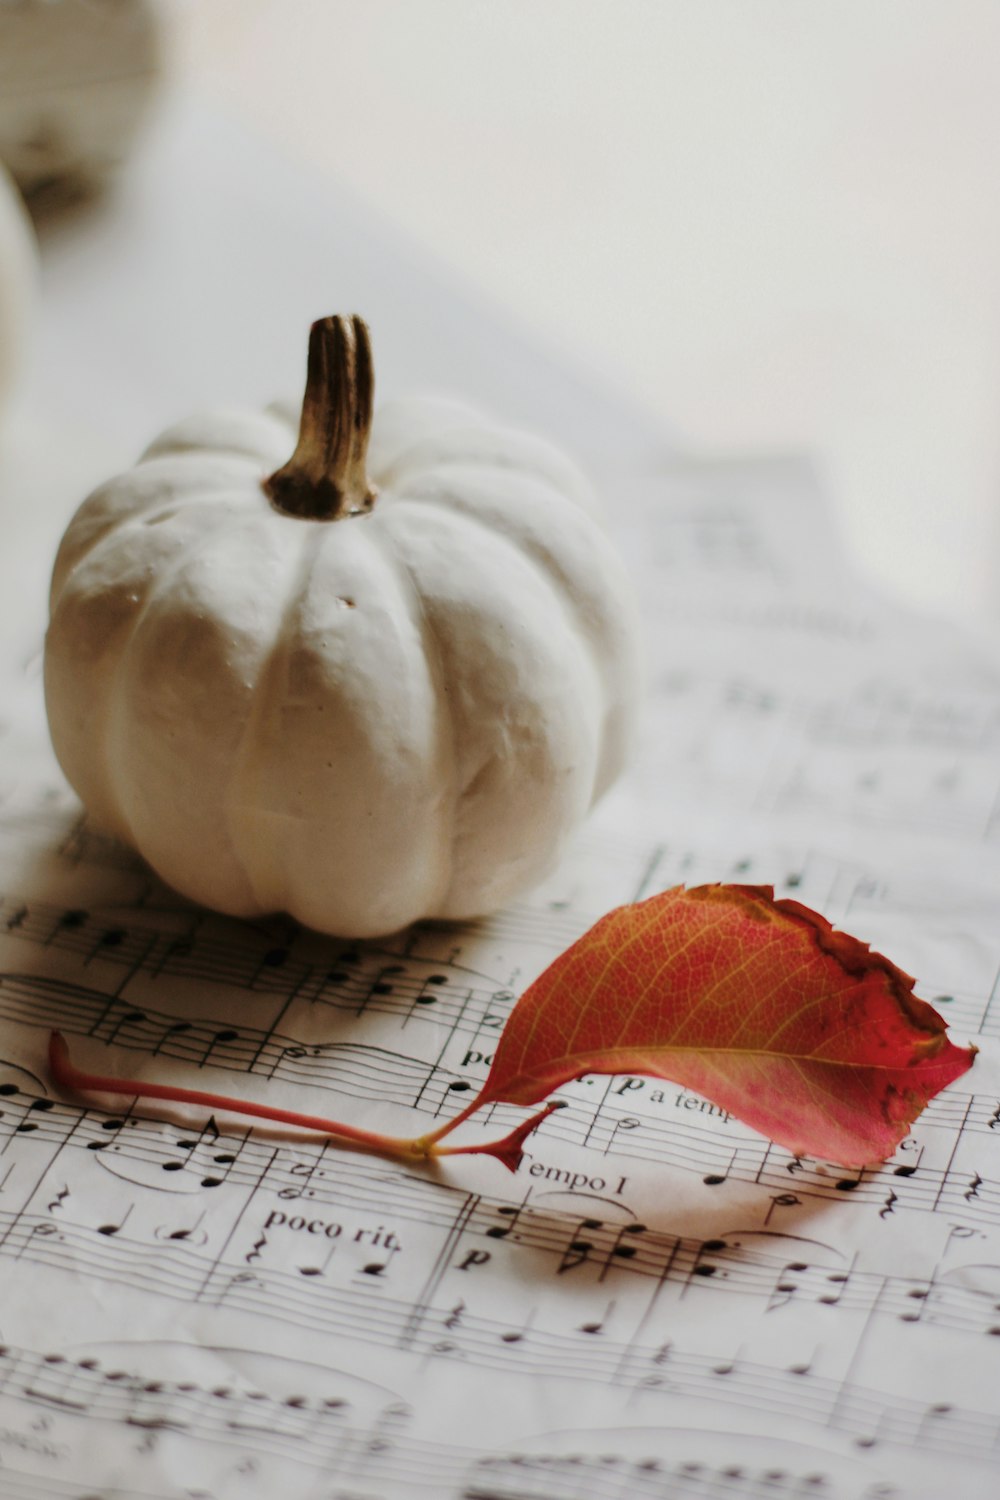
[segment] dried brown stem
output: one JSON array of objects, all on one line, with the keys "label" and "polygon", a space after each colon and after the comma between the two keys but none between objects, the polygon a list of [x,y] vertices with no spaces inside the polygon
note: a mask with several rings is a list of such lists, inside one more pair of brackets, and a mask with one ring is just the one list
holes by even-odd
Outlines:
[{"label": "dried brown stem", "polygon": [[274,507],[285,515],[308,520],[331,521],[369,512],[377,494],[367,475],[366,458],[372,417],[374,380],[369,330],[362,318],[334,316],[319,320],[311,327],[306,381],[297,446],[289,461],[262,482]]}]

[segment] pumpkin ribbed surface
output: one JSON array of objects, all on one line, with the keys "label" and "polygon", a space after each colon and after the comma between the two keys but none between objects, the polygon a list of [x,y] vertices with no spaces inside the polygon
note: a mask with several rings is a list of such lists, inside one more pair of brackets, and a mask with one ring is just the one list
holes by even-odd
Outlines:
[{"label": "pumpkin ribbed surface", "polygon": [[54,746],[68,777],[97,821],[137,848],[165,881],[196,901],[239,916],[286,910],[306,925],[345,936],[383,935],[421,917],[465,918],[488,912],[549,872],[575,826],[622,766],[637,697],[636,632],[628,586],[576,470],[543,443],[501,430],[449,402],[399,402],[374,418],[368,468],[379,494],[372,511],[333,522],[293,519],[274,510],[261,483],[294,445],[295,427],[282,412],[218,413],[176,425],[155,442],[136,467],[93,493],[70,523],[55,566],[46,654],[46,694]]}]

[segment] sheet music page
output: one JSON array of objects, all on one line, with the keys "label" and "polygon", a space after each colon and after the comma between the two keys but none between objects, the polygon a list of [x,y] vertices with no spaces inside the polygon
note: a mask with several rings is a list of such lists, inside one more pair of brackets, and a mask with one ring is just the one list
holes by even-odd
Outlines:
[{"label": "sheet music page", "polygon": [[[91,828],[48,751],[39,694],[47,519],[7,550],[0,752],[0,1491],[6,1500],[299,1500],[539,1500],[931,1500],[995,1496],[1000,1448],[1000,1080],[997,1063],[1000,908],[1000,648],[893,608],[850,576],[809,468],[782,458],[668,465],[634,474],[610,524],[629,559],[644,611],[649,701],[638,759],[546,886],[491,919],[464,928],[427,922],[382,943],[348,944],[301,931],[284,917],[244,924],[197,909],[162,886],[138,858]],[[412,1135],[455,1113],[481,1082],[517,993],[604,910],[678,883],[730,880],[773,884],[889,954],[981,1053],[972,1072],[932,1103],[890,1163],[860,1173],[787,1154],[680,1086],[637,1077],[584,1078],[559,1092],[568,1104],[532,1137],[517,1175],[486,1158],[458,1158],[424,1171],[334,1149],[323,1139],[149,1103],[63,1097],[48,1081],[44,1047],[58,1026],[84,1068],[159,1077]],[[463,1126],[467,1138],[512,1126],[524,1113],[502,1105]],[[30,490],[40,473],[7,449],[4,474]]]}]

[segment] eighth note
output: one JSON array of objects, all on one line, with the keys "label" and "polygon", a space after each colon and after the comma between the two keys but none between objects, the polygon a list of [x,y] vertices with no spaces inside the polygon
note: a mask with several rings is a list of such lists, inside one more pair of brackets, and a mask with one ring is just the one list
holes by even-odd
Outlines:
[{"label": "eighth note", "polygon": [[704,1176],[702,1180],[705,1185],[714,1186],[725,1184],[729,1178],[737,1159],[738,1153],[737,1149],[733,1151],[724,1173],[720,1174],[716,1173],[711,1173]]}]

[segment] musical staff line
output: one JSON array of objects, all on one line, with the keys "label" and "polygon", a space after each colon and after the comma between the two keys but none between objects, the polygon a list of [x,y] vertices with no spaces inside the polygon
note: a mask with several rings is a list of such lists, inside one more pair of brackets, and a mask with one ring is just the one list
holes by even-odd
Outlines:
[{"label": "musical staff line", "polygon": [[[489,1018],[499,1010],[504,1017],[516,996],[482,974],[470,981],[469,971],[439,960],[407,958],[374,944],[342,945],[330,939],[322,959],[297,956],[293,946],[252,928],[227,934],[198,913],[186,915],[183,927],[158,928],[120,915],[119,910],[66,908],[9,894],[0,898],[0,928],[17,941],[78,957],[84,970],[96,961],[124,970],[121,991],[141,975],[151,983],[167,978],[193,984],[206,983],[279,999],[287,1007],[293,1000],[308,1010],[326,1006],[335,1015],[382,1017],[407,1025],[416,1018],[437,1021],[472,1039],[492,1027]],[[984,993],[957,990],[948,996],[948,1022],[968,1034],[1000,1038],[1000,1016],[990,1004],[993,985]],[[575,916],[563,935],[552,927],[550,911],[521,906],[502,916],[523,926],[536,918],[550,953],[576,939],[592,918]],[[657,888],[691,879],[683,854],[674,853],[669,873],[660,869],[666,853],[661,846],[645,856],[666,880],[657,879]],[[500,938],[499,916],[481,924],[483,937]],[[734,874],[716,862],[706,869],[705,879]],[[427,922],[422,931],[432,934],[435,924]]]},{"label": "musical staff line", "polygon": [[249,1130],[233,1136],[215,1127],[196,1136],[132,1112],[126,1118],[54,1103],[44,1097],[0,1097],[0,1139],[28,1131],[34,1144],[54,1148],[44,1166],[49,1173],[59,1151],[67,1146],[96,1163],[112,1159],[117,1171],[142,1190],[168,1193],[182,1201],[219,1188],[269,1192],[279,1204],[307,1203],[311,1213],[336,1204],[341,1211],[377,1211],[390,1183],[395,1219],[450,1232],[460,1216],[466,1237],[542,1254],[560,1275],[583,1268],[600,1282],[611,1276],[647,1278],[704,1293],[751,1296],[773,1308],[789,1304],[836,1305],[844,1311],[866,1313],[876,1306],[886,1316],[976,1335],[1000,1335],[1000,1266],[996,1286],[979,1290],[956,1281],[897,1276],[854,1269],[847,1275],[833,1251],[793,1255],[783,1237],[762,1247],[743,1233],[705,1241],[635,1224],[583,1220],[571,1213],[480,1197],[470,1206],[463,1190],[392,1167],[381,1168],[348,1156],[328,1156],[325,1142],[307,1157],[291,1148],[255,1138]]},{"label": "musical staff line", "polygon": [[[989,1152],[1000,1144],[996,1123],[1000,1103],[993,1095],[972,1095],[953,1089],[930,1104],[920,1124],[922,1136],[935,1130],[952,1133],[947,1164],[938,1168],[918,1154],[908,1159],[901,1154],[880,1168],[834,1175],[823,1164],[794,1158],[743,1132],[731,1141],[715,1132],[693,1129],[687,1118],[636,1112],[635,1095],[606,1084],[595,1109],[583,1102],[581,1085],[567,1087],[568,1107],[549,1118],[541,1129],[547,1138],[625,1160],[656,1162],[717,1185],[736,1183],[808,1198],[847,1201],[893,1212],[960,1212],[967,1223],[1000,1224],[1000,1179],[962,1164],[958,1144],[981,1137]],[[130,1050],[297,1085],[306,1084],[362,1101],[375,1099],[440,1118],[453,1094],[477,1086],[457,1070],[360,1042],[308,1043],[258,1028],[224,1026],[220,1020],[180,1021],[163,1012],[134,1010],[128,1003],[63,981],[0,975],[0,1016],[28,1025],[88,1035]],[[521,1113],[508,1106],[495,1106],[479,1128],[498,1122],[511,1129]]]},{"label": "musical staff line", "polygon": [[950,1405],[946,1421],[930,1422],[925,1402],[859,1386],[845,1392],[842,1381],[808,1372],[670,1348],[665,1363],[662,1345],[628,1343],[584,1331],[564,1332],[534,1328],[515,1342],[505,1339],[510,1325],[466,1309],[457,1321],[450,1306],[421,1305],[415,1321],[413,1303],[387,1295],[363,1295],[355,1288],[341,1289],[269,1268],[250,1271],[237,1263],[216,1260],[205,1278],[205,1258],[188,1245],[150,1247],[118,1236],[103,1243],[98,1257],[86,1229],[63,1221],[53,1233],[50,1219],[25,1218],[2,1252],[54,1270],[71,1268],[90,1279],[128,1285],[144,1295],[232,1310],[244,1316],[269,1319],[338,1339],[354,1339],[421,1358],[461,1359],[463,1363],[522,1378],[530,1375],[625,1387],[647,1395],[676,1396],[755,1409],[763,1398],[772,1413],[867,1440],[877,1433],[878,1441],[966,1455],[991,1456],[1000,1440],[1000,1418],[985,1412]]},{"label": "musical staff line", "polygon": [[[456,1444],[431,1443],[410,1436],[393,1407],[363,1423],[335,1383],[328,1386],[329,1394],[282,1396],[253,1385],[235,1383],[222,1387],[166,1380],[151,1371],[106,1364],[97,1359],[4,1346],[0,1348],[0,1398],[63,1416],[211,1444],[322,1472],[326,1479],[400,1482],[410,1478],[443,1494],[459,1487],[464,1498],[533,1500],[537,1476],[544,1476],[549,1500],[572,1494],[573,1500],[621,1500],[623,1484],[635,1500],[763,1500],[774,1496],[774,1473],[751,1464],[737,1469],[608,1453],[608,1434],[602,1434],[601,1452],[585,1453],[589,1445],[578,1441],[572,1454],[547,1451],[485,1453]],[[37,1475],[22,1475],[5,1467],[5,1499],[65,1496],[80,1500],[80,1486]],[[101,1486],[102,1497],[126,1493]],[[628,1433],[634,1449],[636,1432]]]}]

